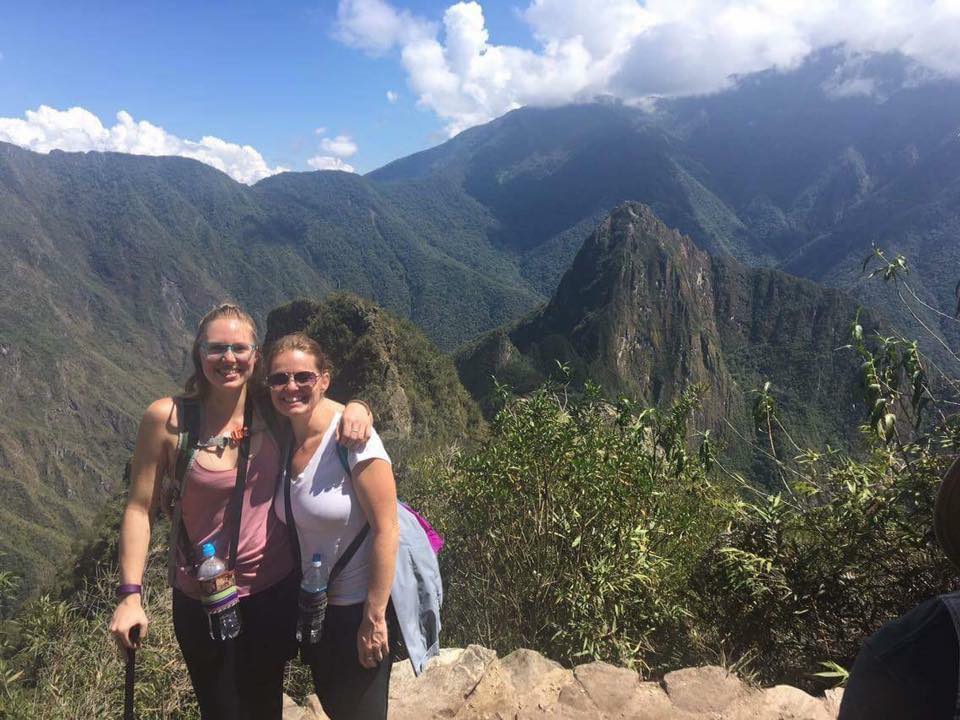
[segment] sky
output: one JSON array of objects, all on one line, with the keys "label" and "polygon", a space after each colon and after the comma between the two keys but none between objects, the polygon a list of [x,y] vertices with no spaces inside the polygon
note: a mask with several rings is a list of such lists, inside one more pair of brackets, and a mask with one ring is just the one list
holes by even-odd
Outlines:
[{"label": "sky", "polygon": [[367,172],[524,105],[552,106],[607,95],[641,105],[653,98],[719,92],[735,83],[737,76],[768,69],[790,71],[819,49],[841,46],[850,62],[850,92],[871,92],[869,79],[855,76],[865,53],[899,51],[930,76],[960,77],[960,0],[486,0],[454,3],[429,0],[325,0],[285,2],[11,2],[0,2],[0,139],[40,152],[101,150],[192,157],[217,167],[241,182],[252,183],[277,172],[333,169]]}]

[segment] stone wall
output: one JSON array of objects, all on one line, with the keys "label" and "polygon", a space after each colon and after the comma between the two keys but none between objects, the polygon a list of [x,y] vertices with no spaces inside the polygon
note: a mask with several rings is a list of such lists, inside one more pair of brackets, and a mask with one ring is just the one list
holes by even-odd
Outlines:
[{"label": "stone wall", "polygon": [[[429,720],[435,718],[453,718],[459,720],[522,720],[545,717],[554,720],[835,720],[842,691],[830,690],[825,697],[816,698],[788,685],[759,690],[746,685],[735,675],[715,666],[683,669],[667,674],[662,682],[645,682],[633,671],[596,661],[569,670],[531,650],[518,650],[502,658],[482,646],[472,645],[464,649],[447,649],[431,662],[419,679],[414,676],[409,662],[395,664],[391,678],[389,720]],[[283,720],[327,720],[315,696],[310,696],[304,708],[287,699]]]}]

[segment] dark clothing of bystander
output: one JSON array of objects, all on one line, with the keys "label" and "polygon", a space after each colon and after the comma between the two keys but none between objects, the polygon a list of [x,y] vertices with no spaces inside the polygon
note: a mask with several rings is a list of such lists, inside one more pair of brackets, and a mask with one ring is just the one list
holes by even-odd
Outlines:
[{"label": "dark clothing of bystander", "polygon": [[958,640],[960,629],[960,594],[950,594],[926,601],[899,618],[890,622],[865,641],[852,669],[839,714],[839,720],[949,720],[960,717],[960,700],[958,684],[960,673],[960,656]]}]

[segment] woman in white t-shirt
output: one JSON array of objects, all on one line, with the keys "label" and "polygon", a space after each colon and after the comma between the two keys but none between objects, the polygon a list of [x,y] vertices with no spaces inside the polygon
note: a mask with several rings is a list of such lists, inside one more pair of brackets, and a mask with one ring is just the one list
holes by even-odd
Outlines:
[{"label": "woman in white t-shirt", "polygon": [[[266,366],[273,405],[278,412],[289,419],[292,432],[290,479],[290,502],[298,536],[303,570],[307,569],[314,554],[318,553],[330,568],[369,522],[369,533],[328,589],[326,615],[320,640],[307,656],[319,700],[332,720],[386,718],[391,663],[388,643],[387,610],[395,569],[398,541],[396,488],[390,459],[374,430],[362,451],[346,453],[347,472],[333,433],[340,416],[337,405],[324,397],[330,382],[330,363],[317,343],[301,333],[281,337],[269,349]],[[287,522],[282,486],[273,504],[278,515]]]}]

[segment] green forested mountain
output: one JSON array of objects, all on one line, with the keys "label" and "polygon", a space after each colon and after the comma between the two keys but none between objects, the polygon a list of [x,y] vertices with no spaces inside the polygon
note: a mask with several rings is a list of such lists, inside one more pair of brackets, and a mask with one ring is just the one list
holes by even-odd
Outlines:
[{"label": "green forested mountain", "polygon": [[[957,344],[956,324],[936,312],[952,313],[960,223],[960,85],[916,80],[898,58],[876,58],[858,67],[866,82],[850,84],[829,52],[792,73],[767,73],[742,79],[733,90],[712,96],[660,102],[652,110],[602,103],[546,109],[524,108],[362,177],[339,172],[283,173],[249,188],[194,160],[95,153],[36,154],[0,143],[0,436],[0,550],[31,583],[48,576],[53,563],[115,488],[142,407],[181,380],[192,326],[209,305],[226,298],[238,299],[262,320],[270,309],[300,297],[320,298],[337,289],[354,291],[413,321],[444,351],[532,312],[554,295],[528,342],[511,330],[510,342],[525,353],[577,357],[617,387],[650,398],[668,397],[686,382],[709,378],[716,394],[707,412],[746,412],[728,395],[770,375],[790,408],[812,387],[817,410],[808,427],[840,429],[848,415],[818,400],[834,367],[816,384],[809,364],[827,362],[821,351],[847,321],[846,299],[801,319],[825,338],[804,349],[792,309],[820,307],[819,290],[780,275],[751,274],[739,264],[775,267],[856,292],[903,329],[916,322],[879,284],[862,285],[858,268],[872,241],[905,254],[918,272],[910,281],[931,310],[918,305],[919,318]],[[608,313],[598,289],[617,278],[612,259],[596,267],[593,281],[557,288],[587,235],[624,201],[639,201],[719,261],[687,249],[712,282],[714,310],[698,306],[696,275],[689,296],[649,295],[648,314],[636,313],[632,370],[626,373],[598,347],[616,348],[611,322],[579,325],[562,314]],[[512,368],[517,379],[544,371],[532,360]],[[758,334],[767,351],[749,353]],[[850,94],[849,87],[868,87],[872,94]],[[608,329],[588,338],[586,326]]]},{"label": "green forested mountain", "polygon": [[483,250],[459,245],[457,257],[441,226],[471,219],[455,205],[409,224],[405,218],[419,201],[414,190],[402,197],[382,195],[368,180],[344,173],[318,173],[278,177],[251,189],[198,162],[176,158],[151,158],[99,153],[39,155],[0,143],[0,374],[4,389],[0,396],[0,553],[30,587],[46,577],[110,495],[117,490],[140,415],[151,398],[171,392],[182,375],[193,327],[201,314],[218,301],[235,298],[262,320],[268,310],[299,296],[320,297],[338,287],[358,291],[417,321],[440,344],[449,347],[512,318],[539,302],[538,296],[496,259],[486,262]]},{"label": "green forested mountain", "polygon": [[[676,228],[713,255],[729,255],[747,264],[780,267],[794,274],[853,291],[870,304],[892,308],[899,325],[915,336],[919,325],[906,313],[895,309],[889,292],[871,282],[865,288],[860,268],[873,243],[904,253],[923,279],[913,279],[922,300],[949,314],[955,305],[957,233],[960,223],[960,83],[917,78],[914,69],[897,56],[875,56],[844,70],[837,53],[825,52],[789,74],[772,71],[742,78],[733,90],[708,96],[658,102],[653,110],[606,104],[517,110],[485,126],[468,130],[444,145],[389,164],[368,177],[393,184],[442,179],[483,205],[496,223],[487,234],[518,261],[522,273],[540,292],[550,295],[585,237],[600,219],[621,202],[635,200],[648,204],[669,227]],[[960,340],[956,325],[917,304],[921,319],[945,333],[954,348]]]},{"label": "green forested mountain", "polygon": [[[509,328],[492,331],[459,353],[458,362],[462,380],[480,400],[488,399],[493,375],[525,392],[539,385],[562,361],[572,369],[575,379],[598,381],[606,392],[661,405],[677,400],[682,391],[698,383],[707,389],[696,410],[697,427],[718,429],[734,448],[744,449],[736,434],[753,439],[752,400],[767,380],[797,441],[814,445],[854,443],[865,410],[856,394],[859,362],[852,352],[837,349],[848,343],[858,304],[848,295],[769,269],[751,269],[730,258],[710,256],[677,231],[668,229],[646,205],[626,202],[605,219],[583,245],[547,306]],[[869,334],[877,326],[867,312],[859,320]]]}]

